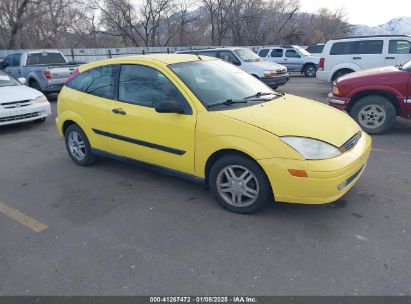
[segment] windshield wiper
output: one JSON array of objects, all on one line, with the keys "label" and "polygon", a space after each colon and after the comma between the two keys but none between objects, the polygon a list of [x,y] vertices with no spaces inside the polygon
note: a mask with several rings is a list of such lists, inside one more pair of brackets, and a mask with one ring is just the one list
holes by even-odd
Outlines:
[{"label": "windshield wiper", "polygon": [[248,100],[258,98],[265,96],[272,95],[276,96],[281,97],[285,95],[285,93],[281,92],[259,92],[255,94],[244,98],[244,100]]},{"label": "windshield wiper", "polygon": [[207,108],[210,108],[223,105],[231,106],[229,105],[235,104],[248,103],[248,101],[261,101],[259,100],[265,101],[269,101],[265,98],[260,98],[265,96],[272,95],[277,97],[281,97],[285,95],[285,93],[279,92],[259,92],[255,94],[241,99],[229,99],[223,102],[221,102],[209,105],[208,104]]},{"label": "windshield wiper", "polygon": [[210,108],[222,105],[226,105],[228,106],[234,104],[245,103],[249,102],[247,100],[243,99],[236,100],[234,99],[229,99],[225,101],[213,104],[207,106],[207,108]]}]

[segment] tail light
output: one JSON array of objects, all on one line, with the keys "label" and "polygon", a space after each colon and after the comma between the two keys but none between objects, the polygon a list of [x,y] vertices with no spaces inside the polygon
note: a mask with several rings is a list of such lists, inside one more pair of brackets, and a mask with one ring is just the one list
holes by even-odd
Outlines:
[{"label": "tail light", "polygon": [[319,64],[319,68],[320,70],[324,70],[325,64],[325,58],[321,58]]},{"label": "tail light", "polygon": [[77,69],[71,73],[70,76],[66,79],[65,84],[68,83],[68,82],[79,74],[79,70]]},{"label": "tail light", "polygon": [[44,77],[48,80],[51,80],[51,74],[50,70],[47,70],[43,71],[43,73]]}]

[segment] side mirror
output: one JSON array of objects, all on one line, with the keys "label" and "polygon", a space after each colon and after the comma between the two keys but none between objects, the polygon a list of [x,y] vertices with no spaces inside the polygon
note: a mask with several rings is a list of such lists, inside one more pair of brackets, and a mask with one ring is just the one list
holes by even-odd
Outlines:
[{"label": "side mirror", "polygon": [[3,62],[1,63],[0,64],[0,69],[5,69],[8,65],[8,63],[7,62]]},{"label": "side mirror", "polygon": [[21,77],[17,79],[22,85],[25,85],[26,83],[26,79],[23,77]]},{"label": "side mirror", "polygon": [[174,101],[164,101],[157,103],[157,105],[155,107],[156,112],[161,113],[171,113],[182,114],[184,113],[184,109],[182,107],[178,102]]}]

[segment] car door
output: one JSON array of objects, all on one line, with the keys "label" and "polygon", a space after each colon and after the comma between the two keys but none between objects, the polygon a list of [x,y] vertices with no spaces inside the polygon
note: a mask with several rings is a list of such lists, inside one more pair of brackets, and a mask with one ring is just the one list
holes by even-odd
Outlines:
[{"label": "car door", "polygon": [[271,51],[268,55],[267,60],[272,62],[284,65],[288,68],[284,60],[284,50],[281,48],[275,48],[271,50]]},{"label": "car door", "polygon": [[9,69],[10,71],[10,75],[17,79],[17,78],[22,77],[22,73],[20,63],[21,58],[21,54],[14,54],[13,57],[12,64]]},{"label": "car door", "polygon": [[[110,138],[110,153],[178,171],[190,174],[194,174],[194,149],[196,113],[187,101],[187,93],[181,93],[181,87],[175,78],[166,71],[152,65],[124,64],[120,67],[118,78],[118,97],[112,101],[109,113],[109,127],[108,132],[102,132],[103,136]],[[163,101],[176,101],[184,108],[184,114],[168,113],[158,113],[155,109],[156,104]]]},{"label": "car door", "polygon": [[381,67],[385,65],[385,57],[383,53],[384,45],[384,40],[359,40],[354,43],[354,49],[353,62],[357,64],[362,70],[374,68]]},{"label": "car door", "polygon": [[388,53],[386,57],[385,58],[386,65],[393,65],[391,66],[397,65],[404,64],[410,60],[411,60],[411,42],[407,40],[403,39],[390,39],[389,42],[388,49]]},{"label": "car door", "polygon": [[285,54],[284,60],[285,64],[290,71],[301,71],[302,67],[302,57],[296,50],[292,49],[286,49]]}]

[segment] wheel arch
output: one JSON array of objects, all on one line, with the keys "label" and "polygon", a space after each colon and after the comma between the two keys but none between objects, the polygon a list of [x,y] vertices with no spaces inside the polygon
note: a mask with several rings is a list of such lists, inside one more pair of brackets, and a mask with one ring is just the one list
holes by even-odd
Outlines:
[{"label": "wheel arch", "polygon": [[345,67],[346,68],[341,68],[336,70],[332,75],[331,77],[331,81],[335,81],[336,80],[336,76],[339,72],[346,71],[348,72],[346,74],[355,72],[355,70],[351,68]]},{"label": "wheel arch", "polygon": [[[225,156],[232,155],[242,156],[252,161],[263,171],[267,178],[268,181],[269,179],[266,172],[256,160],[248,154],[242,151],[235,149],[223,149],[216,151],[208,157],[205,167],[205,182],[208,187],[209,176],[212,166],[220,159]],[[273,192],[272,187],[270,183],[271,190]]]},{"label": "wheel arch", "polygon": [[367,96],[377,95],[378,96],[383,97],[390,101],[393,105],[396,111],[398,117],[401,113],[401,109],[397,99],[393,93],[381,90],[365,90],[367,91],[362,91],[354,94],[351,98],[351,102],[349,104],[347,108],[347,112],[350,112],[351,110],[358,101],[363,98]]}]

